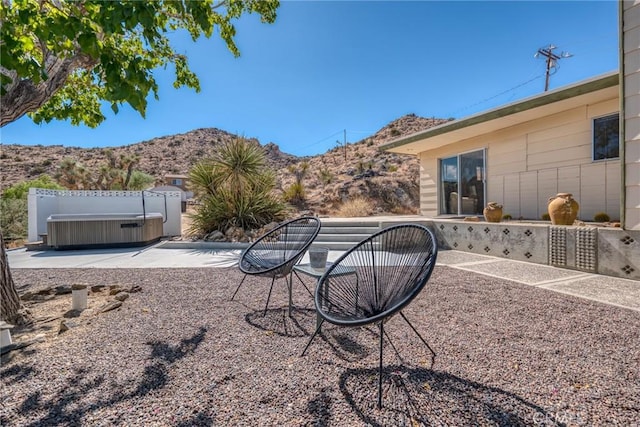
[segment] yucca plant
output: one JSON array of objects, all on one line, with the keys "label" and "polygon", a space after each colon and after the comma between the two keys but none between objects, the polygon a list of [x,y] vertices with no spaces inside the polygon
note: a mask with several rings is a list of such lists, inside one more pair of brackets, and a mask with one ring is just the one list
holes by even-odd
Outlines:
[{"label": "yucca plant", "polygon": [[191,190],[200,203],[191,217],[192,223],[189,232],[196,234],[218,230],[223,231],[232,226],[240,227],[244,229],[258,228],[270,222],[283,220],[287,212],[285,203],[273,193],[276,181],[274,172],[267,169],[263,151],[260,146],[238,137],[222,145],[215,155],[196,164],[189,173]]}]

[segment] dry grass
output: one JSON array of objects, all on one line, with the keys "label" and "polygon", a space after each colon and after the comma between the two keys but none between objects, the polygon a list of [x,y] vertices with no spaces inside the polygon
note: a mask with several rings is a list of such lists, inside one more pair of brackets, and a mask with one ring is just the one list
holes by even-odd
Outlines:
[{"label": "dry grass", "polygon": [[373,203],[368,199],[362,197],[358,197],[350,200],[344,203],[340,206],[334,216],[341,217],[359,217],[371,215],[373,212]]}]

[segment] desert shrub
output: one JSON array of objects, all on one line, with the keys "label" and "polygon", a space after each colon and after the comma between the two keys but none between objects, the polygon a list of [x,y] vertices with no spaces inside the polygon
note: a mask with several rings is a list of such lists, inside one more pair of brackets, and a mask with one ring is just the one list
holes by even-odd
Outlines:
[{"label": "desert shrub", "polygon": [[284,190],[283,197],[284,200],[294,205],[299,206],[303,204],[306,198],[306,194],[304,186],[301,182],[295,181],[297,182],[292,183],[289,187]]},{"label": "desert shrub", "polygon": [[599,212],[594,215],[594,221],[597,222],[608,222],[610,221],[610,217],[607,213],[603,212]]},{"label": "desert shrub", "polygon": [[9,187],[2,192],[2,200],[15,199],[22,199],[26,201],[30,188],[57,189],[60,190],[64,190],[65,188],[54,181],[51,176],[44,174],[36,178],[31,180],[20,182]]},{"label": "desert shrub", "polygon": [[390,134],[393,137],[401,135],[401,132],[398,130],[394,128],[395,129],[391,129]]},{"label": "desert shrub", "polygon": [[545,221],[550,221],[550,215],[548,213],[544,213],[541,215],[541,219]]},{"label": "desert shrub", "polygon": [[336,211],[336,216],[341,217],[358,217],[371,215],[373,212],[373,205],[371,201],[363,197],[359,197],[352,199],[345,202],[339,207],[337,213]]},{"label": "desert shrub", "polygon": [[138,170],[132,172],[128,187],[128,189],[132,191],[136,191],[143,190],[153,185],[156,179],[153,176]]},{"label": "desert shrub", "polygon": [[333,181],[334,177],[333,173],[327,168],[323,168],[319,170],[319,174],[320,180],[324,185],[330,184]]},{"label": "desert shrub", "polygon": [[389,165],[387,169],[390,172],[396,172],[398,170],[398,166],[396,165]]},{"label": "desert shrub", "polygon": [[27,171],[29,177],[30,176],[35,176],[40,175],[46,172],[46,168],[42,166],[35,166]]},{"label": "desert shrub", "polygon": [[512,220],[512,215],[508,214],[504,214],[502,218],[504,220]]},{"label": "desert shrub", "polygon": [[27,197],[30,188],[59,189],[65,189],[59,185],[48,175],[42,175],[35,179],[18,183],[4,190],[0,202],[0,226],[4,237],[13,240],[27,238],[28,216],[28,206]]},{"label": "desert shrub", "polygon": [[214,155],[197,163],[189,172],[190,186],[196,199],[197,207],[190,216],[192,222],[188,232],[195,234],[206,234],[216,230],[224,231],[232,226],[248,229],[258,228],[271,222],[283,220],[287,212],[286,205],[273,191],[276,182],[274,173],[267,168],[264,153],[260,147],[242,138],[238,138],[222,144]]},{"label": "desert shrub", "polygon": [[27,201],[26,199],[6,199],[4,198],[0,200],[0,226],[4,238],[11,240],[23,239],[27,237],[28,216]]}]

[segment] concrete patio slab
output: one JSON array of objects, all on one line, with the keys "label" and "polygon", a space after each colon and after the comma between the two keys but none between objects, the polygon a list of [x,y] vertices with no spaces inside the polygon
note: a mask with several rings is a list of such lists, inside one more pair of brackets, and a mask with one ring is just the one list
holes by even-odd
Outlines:
[{"label": "concrete patio slab", "polygon": [[494,262],[450,265],[452,266],[474,272],[506,279],[529,285],[539,286],[551,282],[562,280],[575,279],[585,277],[588,273],[565,269],[558,268],[531,263],[499,259],[494,259]]},{"label": "concrete patio slab", "polygon": [[555,291],[607,303],[618,306],[630,308],[640,311],[640,282],[631,280],[597,275],[589,275],[586,277],[580,278],[542,285],[541,287]]}]

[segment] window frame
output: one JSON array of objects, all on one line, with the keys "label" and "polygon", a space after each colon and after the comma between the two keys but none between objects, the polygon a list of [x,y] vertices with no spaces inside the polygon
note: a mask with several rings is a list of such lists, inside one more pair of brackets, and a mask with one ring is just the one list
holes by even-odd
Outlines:
[{"label": "window frame", "polygon": [[[620,159],[620,112],[616,112],[600,116],[593,117],[591,121],[592,128],[591,137],[591,156],[592,162],[600,162]],[[612,119],[617,117],[618,121],[618,155],[615,157],[605,157],[600,158],[596,158],[596,125],[598,120],[605,120]],[[605,146],[605,151],[607,151],[606,148]]]}]

